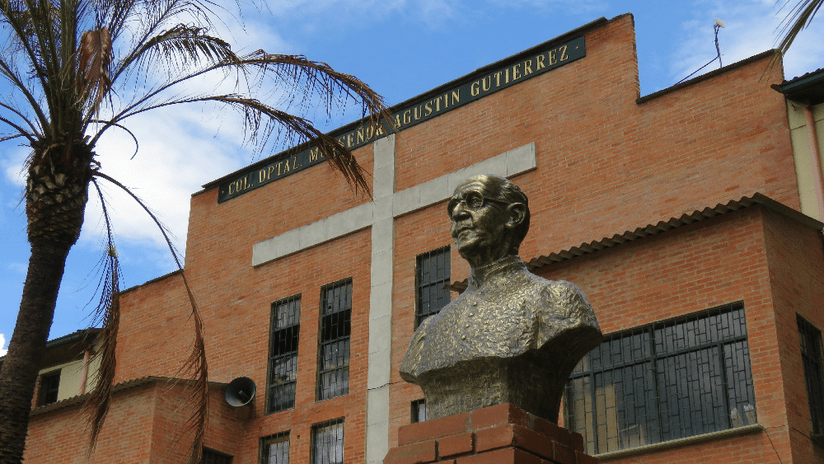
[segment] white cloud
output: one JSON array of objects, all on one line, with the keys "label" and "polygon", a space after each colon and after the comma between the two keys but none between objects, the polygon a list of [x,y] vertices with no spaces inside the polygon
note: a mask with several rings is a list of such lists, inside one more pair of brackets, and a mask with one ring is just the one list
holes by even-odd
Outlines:
[{"label": "white cloud", "polygon": [[[722,19],[727,27],[720,29],[718,36],[722,59],[724,65],[739,61],[776,47],[780,25],[785,15],[772,0],[726,1],[713,0],[712,2],[697,2],[691,18],[681,23],[685,38],[674,54],[670,68],[670,75],[676,82],[699,68],[716,56],[714,41],[713,26],[716,18]],[[805,30],[799,37],[784,59],[785,77],[788,79],[818,68],[824,57],[824,44],[813,30]],[[716,61],[696,75],[702,74],[719,68]]]},{"label": "white cloud", "polygon": [[5,356],[7,352],[7,348],[5,339],[4,334],[0,333],[0,356]]}]

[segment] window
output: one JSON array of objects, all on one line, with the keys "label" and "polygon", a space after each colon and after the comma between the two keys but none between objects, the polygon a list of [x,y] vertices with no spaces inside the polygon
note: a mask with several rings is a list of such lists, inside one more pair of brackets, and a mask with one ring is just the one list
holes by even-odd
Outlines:
[{"label": "window", "polygon": [[61,370],[55,370],[41,376],[38,403],[37,401],[38,406],[42,406],[57,402],[58,400],[58,396]]},{"label": "window", "polygon": [[232,456],[204,447],[202,451],[202,455],[201,464],[232,464]]},{"label": "window", "polygon": [[419,399],[411,403],[411,422],[413,423],[422,422],[427,420],[427,412],[425,399]]},{"label": "window", "polygon": [[321,317],[319,343],[319,364],[317,388],[317,400],[324,400],[348,394],[349,386],[349,369],[352,295],[352,279],[346,279],[323,287],[321,294]]},{"label": "window", "polygon": [[342,418],[314,425],[312,429],[312,464],[343,464],[344,431],[344,419]]},{"label": "window", "polygon": [[607,337],[601,345],[583,358],[568,381],[565,399],[565,426],[584,435],[588,454],[599,454],[757,423],[743,304],[736,303],[684,318],[662,322]]},{"label": "window", "polygon": [[289,464],[289,457],[290,439],[289,432],[282,432],[277,434],[266,437],[261,440],[262,448],[261,446],[262,455],[260,460],[261,464]]},{"label": "window", "polygon": [[822,340],[821,331],[798,315],[797,320],[805,378],[812,423],[812,435],[824,435],[824,367],[822,366],[824,357],[824,347],[822,347]]},{"label": "window", "polygon": [[426,318],[439,312],[451,299],[450,292],[443,287],[450,283],[450,248],[446,246],[417,256],[416,269],[416,281],[417,287],[415,328]]},{"label": "window", "polygon": [[299,295],[272,303],[269,375],[269,382],[267,404],[269,414],[294,407],[300,322],[300,307],[301,299]]}]

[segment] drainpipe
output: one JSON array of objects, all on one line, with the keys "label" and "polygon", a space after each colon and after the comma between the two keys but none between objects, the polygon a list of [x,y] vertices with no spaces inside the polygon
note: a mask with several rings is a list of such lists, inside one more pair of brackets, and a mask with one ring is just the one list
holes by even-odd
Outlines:
[{"label": "drainpipe", "polygon": [[85,394],[87,383],[88,369],[90,356],[90,352],[87,348],[84,352],[83,363],[80,375],[80,380],[79,391],[78,395],[82,395]]},{"label": "drainpipe", "polygon": [[811,159],[814,176],[813,182],[814,182],[817,200],[818,212],[820,221],[824,221],[824,172],[821,163],[815,124],[812,111],[809,106],[803,106],[803,110],[807,129],[807,136],[809,144],[809,151]]}]

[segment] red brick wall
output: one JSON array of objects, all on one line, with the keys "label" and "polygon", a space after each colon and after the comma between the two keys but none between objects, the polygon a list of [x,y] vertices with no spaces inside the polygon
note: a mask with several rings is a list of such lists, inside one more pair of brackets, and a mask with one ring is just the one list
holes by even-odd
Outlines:
[{"label": "red brick wall", "polygon": [[809,406],[800,348],[796,314],[800,315],[819,329],[824,329],[824,245],[821,234],[814,230],[800,227],[785,217],[772,213],[767,215],[764,228],[770,266],[771,296],[775,306],[775,330],[778,344],[769,348],[770,355],[779,359],[772,371],[773,377],[783,377],[782,392],[788,417],[787,429],[782,432],[789,435],[793,453],[793,463],[824,462],[824,449],[819,446],[814,446],[809,437],[812,431]]},{"label": "red brick wall", "polygon": [[[396,136],[397,190],[402,190],[531,142],[537,145],[538,168],[514,179],[529,194],[533,227],[521,250],[523,258],[549,253],[760,191],[796,209],[799,205],[783,97],[768,86],[781,80],[779,68],[764,74],[765,58],[638,104],[638,75],[632,18],[624,15],[586,33],[587,57],[401,132]],[[341,177],[322,164],[298,173],[218,205],[216,188],[193,195],[186,258],[187,275],[202,312],[212,381],[227,382],[240,375],[252,378],[260,389],[254,413],[235,449],[236,463],[256,462],[259,437],[291,430],[293,461],[308,462],[311,424],[345,416],[346,462],[363,462],[371,248],[369,228],[252,269],[252,244],[368,201],[367,197],[353,195]],[[752,209],[542,269],[547,278],[564,278],[581,286],[593,302],[604,330],[609,332],[744,299],[751,342],[760,422],[769,427],[786,426],[785,392],[770,373],[778,359],[771,294],[760,212]],[[175,375],[190,351],[192,329],[188,304],[177,275],[125,293],[117,380],[153,375]],[[396,222],[393,331],[394,373],[413,332],[415,255],[450,243],[443,203],[399,218]],[[352,349],[349,396],[315,403],[320,286],[348,277],[353,277]],[[299,293],[303,296],[296,408],[264,416],[270,303]],[[397,442],[396,427],[409,422],[409,401],[422,397],[417,387],[406,385],[393,373],[390,401],[390,446]],[[741,445],[745,454],[759,455],[764,449],[764,434],[694,448],[720,456]],[[453,280],[462,280],[469,269],[453,249]],[[772,438],[786,463],[790,458],[786,432]],[[357,149],[358,160],[371,171],[372,148]]]}]

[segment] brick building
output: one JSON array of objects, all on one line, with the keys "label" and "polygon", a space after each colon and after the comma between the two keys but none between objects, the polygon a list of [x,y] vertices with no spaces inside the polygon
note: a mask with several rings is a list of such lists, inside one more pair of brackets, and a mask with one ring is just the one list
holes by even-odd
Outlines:
[{"label": "brick building", "polygon": [[[772,54],[767,52],[653,94],[640,97],[633,17],[598,20],[395,106],[393,134],[363,130],[356,122],[335,132],[373,175],[373,199],[353,193],[310,148],[281,154],[207,184],[192,197],[185,270],[203,314],[212,389],[207,437],[208,462],[325,462],[378,463],[398,441],[398,428],[426,414],[419,388],[401,381],[397,369],[417,322],[462,288],[469,267],[451,246],[444,206],[456,184],[473,173],[494,173],[512,178],[529,196],[532,221],[520,256],[538,276],[572,281],[588,295],[605,335],[605,342],[581,363],[569,382],[561,423],[583,434],[588,452],[609,463],[763,462],[807,463],[824,461],[821,330],[824,326],[824,248],[814,192],[818,181],[806,165],[819,148],[797,148],[824,118],[819,93],[821,72],[785,83],[779,66],[765,71]],[[180,275],[173,273],[124,292],[115,400],[92,462],[177,462],[186,446],[187,383],[168,384],[185,361],[194,332]],[[85,462],[85,429],[79,425],[78,398],[33,409],[26,462]],[[223,385],[244,376],[257,384],[257,396],[247,407],[233,408],[223,402]]]}]

